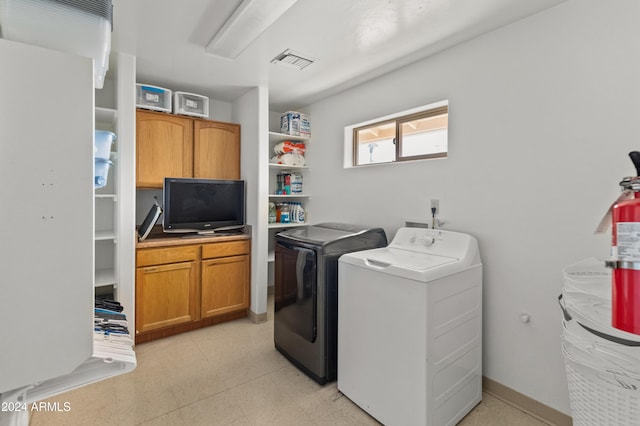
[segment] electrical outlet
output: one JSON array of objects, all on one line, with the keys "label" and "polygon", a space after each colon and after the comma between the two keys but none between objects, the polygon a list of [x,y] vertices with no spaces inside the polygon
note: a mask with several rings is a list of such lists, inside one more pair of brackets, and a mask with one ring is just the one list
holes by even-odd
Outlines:
[{"label": "electrical outlet", "polygon": [[435,208],[435,214],[439,214],[439,200],[435,199],[431,199],[431,209],[432,213],[434,208]]}]

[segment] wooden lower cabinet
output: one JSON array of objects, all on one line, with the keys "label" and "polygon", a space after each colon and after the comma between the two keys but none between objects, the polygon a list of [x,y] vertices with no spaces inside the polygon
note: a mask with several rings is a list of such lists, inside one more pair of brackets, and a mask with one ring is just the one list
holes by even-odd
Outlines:
[{"label": "wooden lower cabinet", "polygon": [[244,240],[154,248],[138,248],[136,255],[136,342],[139,343],[246,316],[250,298],[250,240]]},{"label": "wooden lower cabinet", "polygon": [[195,306],[195,297],[197,281],[197,266],[195,261],[163,265],[137,268],[136,281],[136,319],[138,332],[145,332],[192,321],[196,319]]},{"label": "wooden lower cabinet", "polygon": [[247,285],[250,272],[249,255],[242,255],[206,260],[202,260],[202,274],[201,317],[208,317],[223,314],[237,310],[247,309],[249,305],[249,289]]}]

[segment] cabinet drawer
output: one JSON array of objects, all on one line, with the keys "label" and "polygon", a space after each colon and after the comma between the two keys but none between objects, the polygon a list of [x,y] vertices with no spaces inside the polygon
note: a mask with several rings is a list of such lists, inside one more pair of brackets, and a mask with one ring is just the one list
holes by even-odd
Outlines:
[{"label": "cabinet drawer", "polygon": [[136,254],[137,267],[143,266],[164,264],[196,260],[198,255],[198,246],[182,246],[180,247],[171,247],[159,249],[152,249],[138,250]]},{"label": "cabinet drawer", "polygon": [[245,240],[243,241],[221,242],[220,243],[208,244],[203,245],[202,258],[205,259],[245,254],[249,254],[250,250],[250,240]]}]

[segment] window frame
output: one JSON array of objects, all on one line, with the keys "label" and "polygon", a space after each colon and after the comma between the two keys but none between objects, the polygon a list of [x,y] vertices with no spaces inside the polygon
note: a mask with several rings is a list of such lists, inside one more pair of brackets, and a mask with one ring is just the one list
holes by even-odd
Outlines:
[{"label": "window frame", "polygon": [[[438,103],[429,105],[418,110],[406,111],[395,116],[382,118],[353,126],[352,129],[351,141],[352,157],[351,167],[358,167],[375,165],[380,164],[390,164],[416,160],[440,158],[448,158],[448,146],[446,152],[435,153],[431,154],[410,155],[401,155],[403,142],[402,127],[404,123],[421,119],[447,114],[447,124],[446,128],[448,132],[448,120],[449,108],[448,101]],[[394,138],[395,152],[395,158],[389,161],[366,164],[358,164],[360,144],[358,135],[360,131],[375,127],[382,126],[390,123],[395,123],[395,134]]]}]

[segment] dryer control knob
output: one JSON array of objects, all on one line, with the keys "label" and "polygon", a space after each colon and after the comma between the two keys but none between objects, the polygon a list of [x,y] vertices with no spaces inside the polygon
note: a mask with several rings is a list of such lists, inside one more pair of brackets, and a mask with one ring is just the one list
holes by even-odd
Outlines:
[{"label": "dryer control knob", "polygon": [[410,237],[409,241],[412,245],[413,244],[416,242],[416,236],[414,235]]}]

